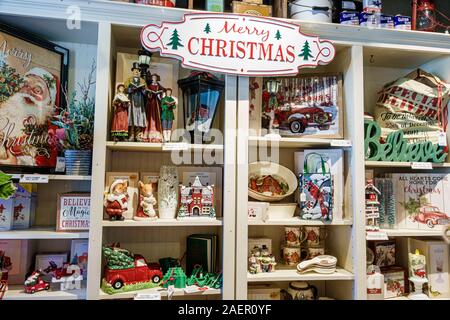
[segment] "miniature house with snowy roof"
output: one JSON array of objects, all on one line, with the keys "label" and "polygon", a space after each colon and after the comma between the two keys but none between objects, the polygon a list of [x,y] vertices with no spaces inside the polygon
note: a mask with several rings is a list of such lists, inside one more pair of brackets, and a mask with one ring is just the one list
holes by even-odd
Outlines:
[{"label": "miniature house with snowy roof", "polygon": [[214,191],[214,186],[204,185],[201,183],[200,179],[197,175],[194,182],[188,186],[180,185],[180,203],[178,213],[178,218],[203,217],[215,218]]}]

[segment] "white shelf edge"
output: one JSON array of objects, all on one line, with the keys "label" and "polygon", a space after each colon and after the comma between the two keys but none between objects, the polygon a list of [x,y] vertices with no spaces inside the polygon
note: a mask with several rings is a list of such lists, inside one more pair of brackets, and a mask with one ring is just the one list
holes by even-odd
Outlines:
[{"label": "white shelf edge", "polygon": [[292,225],[296,226],[299,225],[303,225],[307,226],[309,225],[316,226],[314,225],[323,226],[331,225],[340,226],[351,226],[353,223],[353,221],[348,219],[335,221],[331,221],[330,223],[325,223],[321,221],[304,220],[297,218],[290,219],[277,219],[264,221],[254,220],[249,220],[248,223],[249,226],[281,226],[285,225],[287,226]]},{"label": "white shelf edge", "polygon": [[[155,288],[132,291],[114,294],[111,295],[106,293],[99,289],[99,299],[102,300],[126,299],[133,299],[136,293],[147,294],[156,292],[160,292],[162,298],[167,296],[167,289],[163,289],[162,287],[155,287]],[[184,292],[184,289],[174,289],[174,296],[195,296],[214,295],[218,295],[222,293],[221,289],[210,289],[200,292],[190,293],[188,294]]]},{"label": "white shelf edge", "polygon": [[106,148],[115,151],[155,151],[170,152],[174,151],[176,152],[181,151],[204,150],[224,150],[223,145],[215,144],[187,144],[187,150],[180,149],[172,150],[165,150],[163,147],[163,143],[157,143],[135,142],[120,142],[106,141]]},{"label": "white shelf edge", "polygon": [[332,146],[336,141],[341,142],[345,144],[349,144],[349,146],[337,146],[335,147],[347,148],[351,148],[351,141],[344,139],[319,138],[303,137],[299,138],[291,137],[269,138],[262,136],[249,136],[248,139],[250,145],[273,144],[278,144],[279,147],[284,148],[294,148],[308,146],[322,146],[327,147]]},{"label": "white shelf edge", "polygon": [[[401,162],[381,161],[365,161],[365,166],[371,168],[401,168],[411,168],[411,162]],[[445,162],[443,163],[431,163],[432,167],[435,168],[450,168],[450,163]],[[413,170],[417,170],[419,169],[415,169]]]},{"label": "white shelf edge", "polygon": [[33,227],[28,229],[13,230],[5,231],[0,231],[0,239],[6,239],[11,240],[16,239],[20,240],[33,239],[89,239],[89,232],[57,232],[54,227]]},{"label": "white shelf edge", "polygon": [[[32,174],[30,175],[36,176],[48,176],[49,181],[50,180],[63,180],[82,181],[91,181],[93,177],[89,176],[72,175],[68,175],[60,174],[61,175],[55,174],[46,175],[44,174]],[[28,175],[30,174],[8,174],[11,175],[13,179],[19,179],[24,175]]]},{"label": "white shelf edge", "polygon": [[[405,300],[414,301],[405,296],[399,296],[401,297],[385,298],[384,301],[390,301]],[[439,297],[440,296],[433,298],[428,299],[431,300],[450,300],[450,296],[445,296]]]},{"label": "white shelf edge", "polygon": [[430,237],[443,236],[444,233],[443,230],[427,230],[405,229],[380,229],[380,231],[384,232],[390,237],[425,237],[429,236]]},{"label": "white shelf edge", "polygon": [[285,269],[277,270],[273,272],[265,273],[253,274],[247,273],[247,278],[248,282],[264,282],[287,281],[327,281],[350,280],[354,280],[354,274],[342,268],[337,268],[336,272],[332,274],[321,274],[312,272],[304,274],[299,274],[296,269]]},{"label": "white shelf edge", "polygon": [[7,290],[2,300],[82,300],[86,299],[86,290],[85,288],[67,291],[52,291],[51,289],[47,291],[40,291],[33,294],[24,293],[22,285],[9,285],[8,292]]},{"label": "white shelf edge", "polygon": [[171,226],[175,227],[192,226],[222,226],[223,222],[221,218],[213,219],[209,219],[207,217],[205,221],[195,220],[190,221],[188,220],[166,219],[160,219],[153,221],[138,221],[132,220],[116,221],[102,220],[102,227],[154,227]]}]

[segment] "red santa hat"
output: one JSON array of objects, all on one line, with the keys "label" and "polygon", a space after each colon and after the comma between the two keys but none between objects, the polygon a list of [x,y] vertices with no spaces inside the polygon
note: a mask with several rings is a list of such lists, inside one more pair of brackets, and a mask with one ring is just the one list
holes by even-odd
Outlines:
[{"label": "red santa hat", "polygon": [[125,184],[126,182],[126,181],[122,179],[118,179],[116,180],[111,184],[110,188],[110,192],[113,193],[115,189],[116,186],[120,184]]},{"label": "red santa hat", "polygon": [[50,104],[56,104],[59,100],[59,79],[51,73],[44,69],[39,67],[35,67],[25,72],[24,77],[32,75],[42,78],[46,84],[48,88],[50,95],[50,100],[51,98]]}]

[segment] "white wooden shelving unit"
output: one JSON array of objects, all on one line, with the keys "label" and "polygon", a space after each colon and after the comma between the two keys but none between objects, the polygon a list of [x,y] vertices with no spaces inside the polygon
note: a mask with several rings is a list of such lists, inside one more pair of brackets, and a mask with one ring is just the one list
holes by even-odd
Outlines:
[{"label": "white wooden shelving unit", "polygon": [[[324,23],[297,22],[305,33],[314,34],[334,42],[338,55],[330,65],[320,67],[313,72],[340,72],[344,74],[345,127],[344,138],[348,143],[337,146],[331,139],[284,139],[269,141],[249,133],[248,77],[227,76],[224,107],[227,111],[223,120],[226,128],[239,128],[239,134],[232,133],[226,136],[224,145],[189,145],[187,152],[215,151],[223,157],[223,219],[205,223],[173,221],[146,223],[130,221],[112,223],[104,220],[102,200],[104,188],[105,171],[144,171],[158,170],[160,164],[169,159],[169,152],[160,144],[115,143],[108,141],[108,112],[113,92],[116,52],[124,48],[135,52],[139,48],[138,35],[141,27],[150,23],[159,24],[165,21],[178,21],[190,10],[153,7],[106,1],[59,0],[1,0],[0,5],[1,21],[34,32],[68,47],[74,55],[77,68],[71,70],[73,89],[74,81],[73,74],[89,66],[92,54],[97,57],[95,134],[92,177],[51,177],[48,185],[40,186],[39,196],[46,211],[39,211],[39,228],[30,230],[23,238],[38,240],[40,249],[66,248],[71,238],[64,240],[64,235],[45,228],[54,224],[56,191],[73,189],[92,190],[92,208],[87,289],[78,294],[44,292],[31,296],[20,293],[20,288],[12,287],[5,298],[44,299],[81,299],[132,298],[133,293],[110,296],[99,291],[102,270],[101,247],[104,242],[121,241],[123,246],[152,257],[174,255],[182,250],[182,239],[192,232],[216,232],[221,234],[221,255],[227,259],[223,264],[224,288],[202,294],[211,298],[246,299],[248,285],[254,282],[278,283],[282,285],[295,280],[307,280],[317,284],[322,295],[346,299],[366,299],[366,246],[364,224],[364,171],[370,168],[378,172],[411,171],[410,164],[364,162],[363,112],[372,110],[377,90],[385,83],[393,80],[419,66],[450,81],[450,35],[394,30],[384,30]],[[282,270],[266,275],[248,275],[247,270],[247,236],[265,234],[279,240],[284,225],[303,225],[298,221],[270,221],[266,223],[247,223],[247,175],[252,149],[267,145],[280,147],[280,163],[293,169],[293,152],[306,148],[342,147],[345,151],[345,187],[344,220],[326,226],[329,233],[327,243],[329,251],[338,258],[338,273],[331,275],[298,275],[291,270]],[[81,29],[66,29],[66,19],[73,19],[73,8],[80,9]],[[421,236],[418,231],[388,230],[388,235],[400,239],[407,236]],[[449,161],[442,165],[434,165],[434,170],[448,172],[450,165]],[[21,237],[20,232],[11,232],[11,237]],[[175,296],[187,298],[181,290]],[[426,236],[439,236],[436,232]]]}]

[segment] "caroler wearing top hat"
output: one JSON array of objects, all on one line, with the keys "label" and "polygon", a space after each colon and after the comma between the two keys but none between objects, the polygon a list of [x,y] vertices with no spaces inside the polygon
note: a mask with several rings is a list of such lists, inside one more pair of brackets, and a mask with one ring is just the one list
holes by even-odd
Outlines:
[{"label": "caroler wearing top hat", "polygon": [[146,110],[147,120],[147,126],[144,133],[144,139],[149,142],[162,142],[162,134],[161,111],[161,102],[162,96],[164,89],[159,83],[160,79],[160,75],[156,74],[151,74],[151,82],[147,88],[147,106]]},{"label": "caroler wearing top hat", "polygon": [[125,83],[126,91],[128,93],[131,104],[128,115],[129,125],[130,130],[129,141],[143,141],[143,137],[142,135],[143,131],[147,126],[147,122],[145,108],[145,98],[146,84],[144,79],[140,77],[140,68],[138,62],[134,62],[131,69],[133,76],[127,79]]}]

